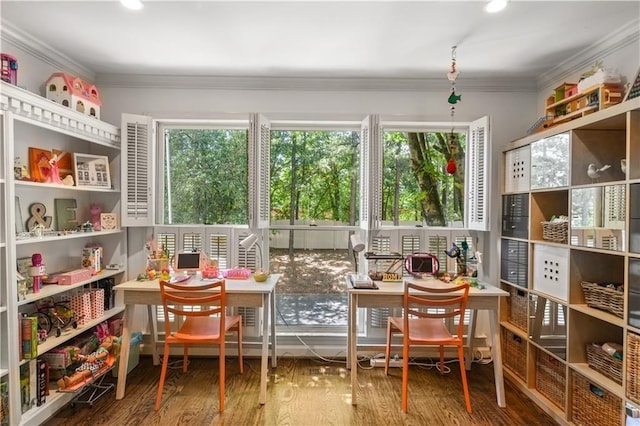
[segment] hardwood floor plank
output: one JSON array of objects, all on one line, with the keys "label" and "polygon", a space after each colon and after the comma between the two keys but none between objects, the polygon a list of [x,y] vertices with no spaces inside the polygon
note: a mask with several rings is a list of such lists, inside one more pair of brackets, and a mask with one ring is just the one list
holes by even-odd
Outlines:
[{"label": "hardwood floor plank", "polygon": [[497,407],[492,365],[474,364],[468,375],[473,411],[470,415],[466,412],[458,366],[455,362],[449,365],[452,371],[443,377],[434,369],[427,369],[411,366],[409,373],[409,414],[401,412],[401,370],[394,367],[386,377],[383,368],[361,369],[358,374],[360,389],[358,406],[351,405],[350,376],[343,363],[319,363],[313,359],[279,358],[277,369],[271,371],[267,393],[267,402],[263,407],[258,404],[260,359],[245,359],[245,370],[241,375],[235,358],[227,360],[225,413],[218,413],[218,374],[217,359],[191,358],[188,373],[183,373],[180,366],[169,371],[163,395],[163,403],[158,413],[153,409],[161,367],[152,365],[151,357],[142,357],[139,364],[128,376],[126,395],[123,400],[115,401],[115,392],[110,392],[90,407],[84,404],[69,405],[44,424],[52,426],[67,425],[270,425],[278,426],[357,425],[555,425],[554,421],[507,381],[505,385],[507,408]]}]

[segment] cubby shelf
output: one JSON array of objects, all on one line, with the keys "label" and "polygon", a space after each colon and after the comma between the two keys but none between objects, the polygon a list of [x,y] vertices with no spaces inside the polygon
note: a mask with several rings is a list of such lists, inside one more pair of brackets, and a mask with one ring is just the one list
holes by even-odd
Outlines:
[{"label": "cubby shelf", "polygon": [[[501,284],[505,289],[520,290],[518,302],[501,302],[501,323],[503,347],[509,343],[517,348],[505,366],[507,373],[521,389],[561,424],[573,424],[576,404],[572,387],[576,378],[583,377],[596,388],[609,392],[617,403],[613,411],[619,414],[610,424],[624,424],[624,404],[632,402],[626,390],[629,348],[624,347],[621,384],[588,366],[588,345],[609,342],[625,344],[627,331],[640,334],[638,311],[633,306],[640,298],[640,254],[632,251],[640,251],[640,176],[640,98],[586,115],[514,142],[504,151],[503,221],[501,251]],[[559,407],[559,399],[552,401],[537,389],[536,379],[544,370],[537,357],[549,355],[540,362],[549,362],[561,373],[550,388],[562,387],[566,396],[564,407]],[[590,292],[589,297],[605,297],[605,311],[588,306],[581,282],[623,284],[623,293]],[[566,242],[548,240],[540,223],[560,214],[568,217]],[[512,215],[513,196],[519,205],[529,205],[528,211],[520,211],[515,218],[526,218],[528,227],[517,231],[528,238],[514,238],[513,232],[506,224],[520,224]],[[520,269],[529,272],[526,281],[518,285],[514,282]],[[526,350],[512,340],[518,335],[526,344]],[[526,252],[526,261],[513,259],[520,252]],[[523,318],[527,318],[527,332],[520,328]],[[626,170],[622,170],[621,159],[626,159]],[[597,175],[592,170],[607,166]],[[521,303],[524,296],[528,298],[528,304]],[[547,380],[555,380],[545,371]],[[520,354],[520,359],[514,359],[514,353]]]}]

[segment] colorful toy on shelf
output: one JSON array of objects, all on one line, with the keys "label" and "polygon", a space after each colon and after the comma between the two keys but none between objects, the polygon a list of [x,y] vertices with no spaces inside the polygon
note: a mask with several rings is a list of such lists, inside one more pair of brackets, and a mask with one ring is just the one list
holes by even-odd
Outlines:
[{"label": "colorful toy on shelf", "polygon": [[89,210],[91,217],[91,222],[95,231],[101,231],[101,221],[102,205],[101,205],[97,203],[92,203],[90,206]]},{"label": "colorful toy on shelf", "polygon": [[39,253],[34,253],[32,256],[32,265],[29,269],[28,275],[33,279],[33,293],[38,293],[42,287],[42,277],[46,274],[45,270],[45,266],[42,261],[42,255]]},{"label": "colorful toy on shelf", "polygon": [[17,85],[17,76],[18,64],[17,59],[13,56],[9,54],[4,53],[0,53],[0,63],[1,61],[0,72],[1,80],[14,85]]},{"label": "colorful toy on shelf", "polygon": [[95,117],[99,119],[101,103],[98,90],[95,86],[85,82],[78,77],[73,77],[67,74],[58,72],[60,73],[53,73],[45,83],[46,89],[46,98],[64,105],[84,114]]},{"label": "colorful toy on shelf", "polygon": [[51,159],[48,162],[49,167],[45,173],[45,183],[53,183],[63,185],[65,184],[60,177],[59,164],[60,159],[67,153],[61,151],[60,153],[53,155]]}]

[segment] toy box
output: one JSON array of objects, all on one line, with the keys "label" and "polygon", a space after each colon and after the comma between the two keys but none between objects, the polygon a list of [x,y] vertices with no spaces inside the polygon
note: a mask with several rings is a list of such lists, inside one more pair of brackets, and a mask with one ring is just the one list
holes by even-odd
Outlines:
[{"label": "toy box", "polygon": [[91,270],[87,269],[77,269],[79,270],[68,271],[70,272],[61,273],[58,277],[58,285],[68,285],[75,284],[82,281],[87,280],[91,278],[92,274]]},{"label": "toy box", "polygon": [[101,271],[102,247],[84,247],[82,253],[82,268],[87,269],[94,275]]}]

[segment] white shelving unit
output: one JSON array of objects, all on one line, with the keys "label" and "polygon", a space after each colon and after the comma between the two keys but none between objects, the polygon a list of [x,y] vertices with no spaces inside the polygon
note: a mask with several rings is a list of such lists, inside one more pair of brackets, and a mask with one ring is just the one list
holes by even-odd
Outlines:
[{"label": "white shelving unit", "polygon": [[[126,280],[127,247],[125,229],[85,232],[59,232],[40,237],[29,235],[26,225],[32,203],[42,203],[46,209],[45,216],[54,216],[56,199],[74,199],[77,204],[76,216],[80,224],[90,219],[89,206],[93,203],[101,204],[103,212],[116,213],[119,221],[121,217],[121,149],[119,128],[72,110],[17,87],[0,82],[0,114],[1,156],[4,160],[0,167],[0,255],[0,380],[7,392],[9,425],[40,424],[73,399],[76,394],[57,392],[54,381],[49,383],[50,394],[43,405],[23,404],[21,397],[20,367],[30,362],[21,358],[20,345],[13,343],[21,341],[20,316],[36,311],[35,303],[45,298],[66,296],[90,286],[94,288],[97,281],[106,278],[113,278],[116,284]],[[77,187],[17,180],[14,175],[15,158],[19,158],[22,164],[29,164],[29,147],[75,153],[104,156],[108,157],[112,188]],[[100,245],[103,249],[103,265],[110,264],[122,265],[119,269],[103,270],[90,278],[71,285],[45,285],[39,292],[20,296],[17,287],[17,264],[20,259],[30,259],[33,253],[41,253],[48,274],[81,268],[82,250],[86,245]],[[122,314],[124,306],[115,306],[105,311],[102,317],[89,320],[76,328],[68,327],[57,338],[53,332],[38,347],[38,355],[65,344],[104,321]],[[51,227],[56,230],[55,216]]]},{"label": "white shelving unit", "polygon": [[[640,99],[634,99],[513,142],[504,153],[504,170],[501,269],[501,286],[512,294],[502,302],[501,321],[506,375],[560,424],[602,424],[625,425],[625,407],[639,405],[638,372],[632,371],[640,358],[638,347],[631,344],[640,333],[637,302],[632,301],[633,295],[640,292],[640,275],[636,272],[640,263],[640,250],[629,241],[640,241],[640,228],[632,218],[640,217]],[[624,289],[616,294],[605,311],[589,306],[582,283],[623,283]],[[624,345],[620,372],[614,375],[615,358],[606,358],[602,364],[589,363],[589,350],[592,343],[614,342]],[[565,240],[556,240],[543,232],[543,223],[560,214],[569,217]],[[607,164],[609,168],[598,175],[587,172],[592,163],[597,169]],[[511,206],[524,206],[520,211]],[[530,170],[521,170],[523,164]]]}]

